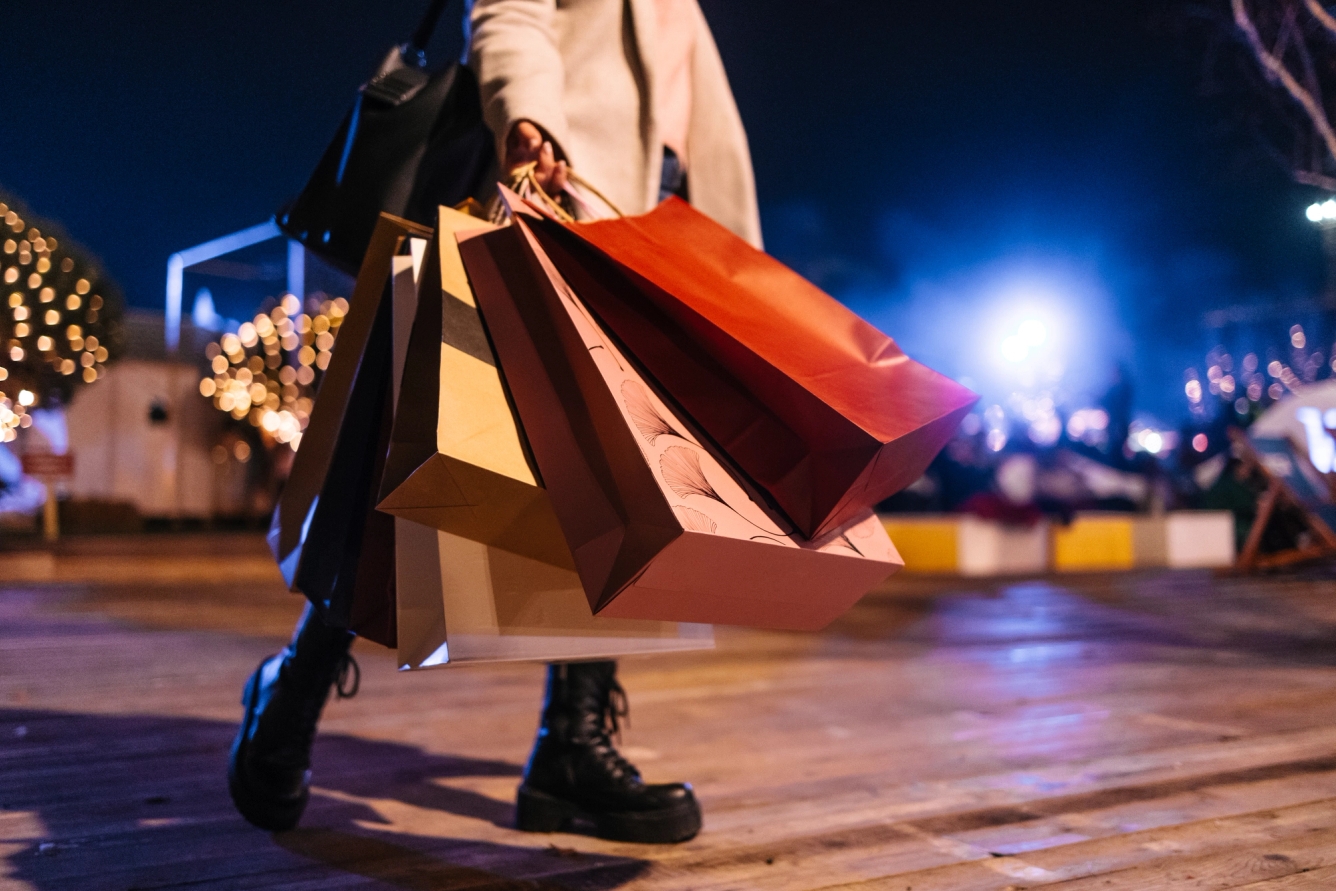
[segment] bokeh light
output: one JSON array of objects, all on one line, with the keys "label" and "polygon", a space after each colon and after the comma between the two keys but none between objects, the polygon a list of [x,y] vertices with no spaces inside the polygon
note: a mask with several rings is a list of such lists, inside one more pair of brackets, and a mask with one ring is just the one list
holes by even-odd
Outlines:
[{"label": "bokeh light", "polygon": [[29,407],[41,407],[53,393],[66,402],[77,382],[92,383],[100,377],[111,351],[100,347],[100,342],[109,342],[114,331],[114,314],[108,319],[102,293],[114,293],[114,286],[77,250],[37,228],[17,209],[0,200],[0,215],[12,233],[0,246],[0,277],[7,286],[0,303],[7,311],[0,313],[0,395],[9,405],[26,408],[19,400],[21,390],[30,393]]},{"label": "bokeh light", "polygon": [[[349,309],[345,298],[314,294],[304,304],[290,293],[276,300],[266,301],[254,318],[209,344],[204,351],[211,374],[200,379],[199,393],[238,422],[245,422],[257,429],[263,439],[296,449],[307,426],[319,381],[330,360],[336,335]],[[237,461],[249,460],[249,445],[244,459],[236,452]]]}]

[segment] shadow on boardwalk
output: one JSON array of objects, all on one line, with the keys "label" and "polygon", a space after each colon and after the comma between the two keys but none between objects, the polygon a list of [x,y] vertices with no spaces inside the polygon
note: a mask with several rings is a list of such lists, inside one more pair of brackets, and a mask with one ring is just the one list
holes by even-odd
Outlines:
[{"label": "shadow on boardwalk", "polygon": [[[269,835],[248,825],[234,812],[225,785],[226,759],[235,725],[189,718],[100,716],[22,709],[0,709],[0,853],[0,874],[40,889],[170,887],[189,884],[192,888],[371,887],[484,891],[515,888],[614,889],[645,871],[646,861],[578,852],[552,845],[548,836],[534,836],[530,846],[449,837],[425,827],[421,836],[388,830],[382,817],[356,798],[375,798],[504,827],[513,823],[513,803],[439,784],[452,777],[519,777],[519,766],[506,762],[431,755],[413,747],[337,735],[320,736],[315,755],[319,790],[299,830]],[[495,830],[480,827],[480,835],[496,836]]]}]

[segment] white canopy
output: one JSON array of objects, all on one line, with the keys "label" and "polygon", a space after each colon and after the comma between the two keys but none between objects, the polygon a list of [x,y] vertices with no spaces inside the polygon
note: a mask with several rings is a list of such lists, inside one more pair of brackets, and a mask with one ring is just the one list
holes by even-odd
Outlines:
[{"label": "white canopy", "polygon": [[1336,470],[1336,439],[1332,439],[1336,426],[1336,378],[1305,385],[1299,392],[1282,399],[1261,415],[1248,430],[1250,437],[1287,438],[1297,445],[1306,446],[1309,459],[1318,470],[1325,473]]}]

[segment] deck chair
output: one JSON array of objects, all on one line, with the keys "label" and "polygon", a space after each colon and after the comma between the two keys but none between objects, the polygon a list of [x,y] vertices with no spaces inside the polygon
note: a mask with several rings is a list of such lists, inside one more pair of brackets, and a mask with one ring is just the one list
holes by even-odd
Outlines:
[{"label": "deck chair", "polygon": [[[1258,475],[1266,485],[1258,501],[1256,514],[1235,565],[1236,571],[1245,572],[1283,567],[1303,562],[1336,556],[1336,499],[1327,481],[1290,440],[1281,438],[1251,438],[1240,429],[1231,429],[1230,434],[1235,454],[1243,464],[1245,472]],[[1265,554],[1259,553],[1263,536],[1277,509],[1286,504],[1297,510],[1312,538],[1292,548]]]}]

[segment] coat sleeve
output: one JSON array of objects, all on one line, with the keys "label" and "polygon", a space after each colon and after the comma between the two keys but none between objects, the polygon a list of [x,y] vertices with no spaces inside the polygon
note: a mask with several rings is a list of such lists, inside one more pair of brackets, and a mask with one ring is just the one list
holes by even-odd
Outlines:
[{"label": "coat sleeve", "polygon": [[555,33],[556,0],[474,0],[471,17],[470,65],[478,75],[485,121],[497,141],[498,157],[504,159],[504,141],[512,126],[520,120],[530,120],[545,130],[562,154],[566,154],[568,127],[563,106],[565,72]]},{"label": "coat sleeve", "polygon": [[763,247],[754,175],[746,133],[718,50],[704,16],[697,6],[697,33],[693,55],[693,100],[688,149],[691,204],[759,249]]}]

